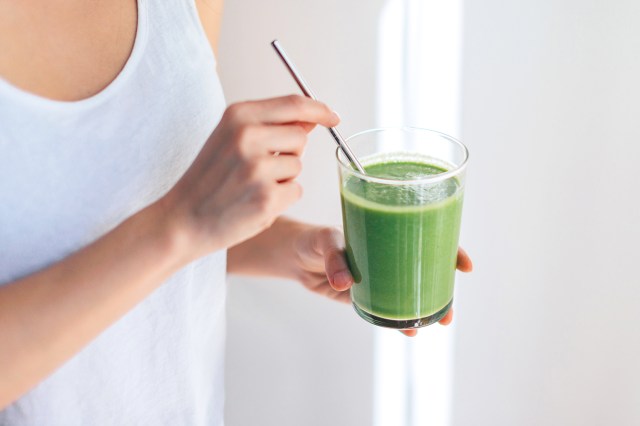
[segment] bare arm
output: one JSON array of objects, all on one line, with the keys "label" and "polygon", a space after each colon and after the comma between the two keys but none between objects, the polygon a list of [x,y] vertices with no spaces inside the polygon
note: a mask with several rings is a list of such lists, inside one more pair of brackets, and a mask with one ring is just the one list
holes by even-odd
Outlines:
[{"label": "bare arm", "polygon": [[184,262],[179,257],[180,251],[170,229],[163,227],[158,205],[154,205],[131,217],[107,235],[57,264],[0,288],[0,339],[2,346],[0,353],[0,407],[4,407],[54,371],[61,364],[75,354],[103,330],[131,309],[149,294]]},{"label": "bare arm", "polygon": [[227,256],[227,271],[232,274],[259,276],[267,276],[291,279],[298,279],[297,256],[292,240],[299,234],[314,226],[295,221],[285,217],[280,217],[267,230],[240,244],[229,249]]},{"label": "bare arm", "polygon": [[[96,242],[46,269],[0,287],[0,409],[11,403],[47,376],[148,295],[173,273],[190,262],[213,251],[238,244],[268,228],[282,211],[300,197],[300,187],[294,180],[300,171],[300,155],[307,141],[305,128],[292,122],[321,123],[326,126],[334,126],[340,120],[324,105],[298,95],[261,101],[247,102],[230,106],[190,168],[175,186],[162,199],[134,215]],[[275,151],[286,155],[273,156]]]}]

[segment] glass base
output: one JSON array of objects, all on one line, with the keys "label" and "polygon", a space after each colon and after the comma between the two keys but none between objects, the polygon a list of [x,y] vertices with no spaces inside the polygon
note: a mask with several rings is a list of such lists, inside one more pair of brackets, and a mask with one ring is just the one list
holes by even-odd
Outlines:
[{"label": "glass base", "polygon": [[353,302],[353,306],[358,315],[367,321],[375,325],[388,328],[397,329],[413,329],[427,326],[437,322],[444,317],[452,305],[453,298],[446,306],[439,311],[429,316],[421,318],[404,320],[396,320],[379,317],[364,311]]}]

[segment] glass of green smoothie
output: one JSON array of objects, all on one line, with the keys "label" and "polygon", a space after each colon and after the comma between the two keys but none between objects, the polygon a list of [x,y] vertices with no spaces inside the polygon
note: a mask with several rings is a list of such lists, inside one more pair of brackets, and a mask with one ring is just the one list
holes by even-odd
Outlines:
[{"label": "glass of green smoothie", "polygon": [[464,186],[465,170],[468,158],[468,150],[462,143],[445,134],[425,129],[405,127],[367,130],[347,138],[350,147],[365,169],[366,175],[355,170],[339,148],[337,154],[347,260],[355,281],[351,289],[351,296],[354,308],[361,317],[373,324],[396,329],[418,328],[432,324],[444,317],[452,304]]}]

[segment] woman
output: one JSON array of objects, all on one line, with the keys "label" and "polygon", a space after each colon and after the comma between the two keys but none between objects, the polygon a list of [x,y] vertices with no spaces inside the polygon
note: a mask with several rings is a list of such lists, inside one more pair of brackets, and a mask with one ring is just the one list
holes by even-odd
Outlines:
[{"label": "woman", "polygon": [[[316,125],[335,126],[340,119],[324,104],[296,96],[235,104],[226,108],[215,68],[214,54],[220,22],[221,2],[120,0],[104,1],[0,2],[0,284],[0,425],[222,424],[225,272],[276,276],[298,280],[310,290],[346,302],[352,279],[344,259],[341,233],[335,229],[311,226],[278,216],[302,194],[296,179],[308,133]],[[461,251],[458,268],[469,271],[470,261]]]}]

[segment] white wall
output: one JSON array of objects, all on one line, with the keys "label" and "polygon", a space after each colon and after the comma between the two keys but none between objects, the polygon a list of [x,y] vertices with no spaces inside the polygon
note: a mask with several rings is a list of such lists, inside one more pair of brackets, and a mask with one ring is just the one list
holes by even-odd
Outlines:
[{"label": "white wall", "polygon": [[597,1],[573,0],[538,0],[516,1],[485,0],[465,2],[464,68],[462,138],[472,150],[465,207],[465,236],[476,267],[472,281],[457,293],[457,330],[454,426],[640,425],[640,269],[640,172],[640,3],[636,0]]},{"label": "white wall", "polygon": [[[227,398],[226,416],[228,425],[370,425],[372,421],[373,329],[357,317],[351,308],[307,293],[292,282],[233,279],[230,284],[228,305]],[[345,123],[340,128],[345,135],[373,126],[376,120],[374,107],[376,34],[377,20],[382,0],[353,1],[327,0],[323,2],[286,0],[271,2],[256,0],[229,0],[226,6],[219,56],[219,71],[229,102],[299,92],[269,45],[273,38],[279,38],[318,95],[340,113]],[[337,175],[334,159],[335,145],[326,132],[320,129],[314,132],[304,160],[305,169],[300,179],[305,189],[304,199],[290,211],[293,216],[317,223],[340,224]]]}]

